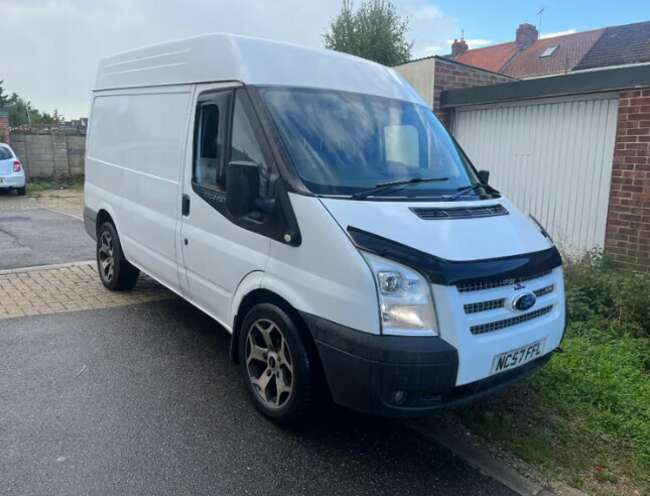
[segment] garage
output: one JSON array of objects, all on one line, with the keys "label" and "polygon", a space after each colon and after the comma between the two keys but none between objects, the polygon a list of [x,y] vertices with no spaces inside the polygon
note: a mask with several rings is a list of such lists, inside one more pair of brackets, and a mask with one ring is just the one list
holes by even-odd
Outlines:
[{"label": "garage", "polygon": [[618,110],[618,93],[599,93],[588,95],[540,99],[496,104],[461,107],[456,110],[452,124],[453,133],[477,168],[489,170],[491,183],[525,212],[532,214],[544,225],[565,253],[579,253],[596,248],[604,248]]}]

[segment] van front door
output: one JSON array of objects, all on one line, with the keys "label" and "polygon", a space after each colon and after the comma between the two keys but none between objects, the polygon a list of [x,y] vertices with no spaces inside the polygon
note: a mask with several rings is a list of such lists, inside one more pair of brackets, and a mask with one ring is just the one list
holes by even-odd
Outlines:
[{"label": "van front door", "polygon": [[254,116],[242,87],[230,85],[201,85],[196,88],[193,125],[189,138],[192,150],[188,153],[181,202],[182,218],[180,240],[183,257],[182,279],[185,283],[191,300],[229,329],[231,324],[231,304],[233,295],[241,281],[252,272],[264,270],[269,253],[270,239],[251,230],[243,228],[232,219],[226,208],[226,195],[225,172],[227,164],[232,160],[246,160],[256,163],[260,168],[260,177],[266,176],[265,170],[269,163],[268,155],[263,152],[253,128],[252,120]]}]

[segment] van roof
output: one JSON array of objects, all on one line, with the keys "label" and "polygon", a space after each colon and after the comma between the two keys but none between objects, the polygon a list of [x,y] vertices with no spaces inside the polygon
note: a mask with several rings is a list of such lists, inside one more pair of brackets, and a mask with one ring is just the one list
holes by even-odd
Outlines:
[{"label": "van roof", "polygon": [[253,85],[274,85],[325,88],[362,93],[423,103],[413,89],[392,69],[357,57],[329,50],[309,48],[287,43],[224,33],[213,33],[144,47],[121,53],[101,60],[98,70],[95,91],[152,86],[190,84],[208,82],[237,81]]}]

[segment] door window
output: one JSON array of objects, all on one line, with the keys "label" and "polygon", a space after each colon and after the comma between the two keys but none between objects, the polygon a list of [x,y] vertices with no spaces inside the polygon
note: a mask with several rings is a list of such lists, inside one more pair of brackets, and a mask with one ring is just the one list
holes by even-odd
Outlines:
[{"label": "door window", "polygon": [[253,163],[259,167],[260,196],[265,197],[269,192],[269,167],[259,143],[250,120],[248,116],[242,90],[236,92],[233,115],[232,134],[230,154],[230,161],[244,161]]},{"label": "door window", "polygon": [[196,134],[195,145],[196,146],[193,176],[194,182],[202,186],[223,188],[225,176],[225,165],[224,146],[226,134],[226,117],[228,113],[228,105],[230,98],[231,92],[224,92],[206,96],[197,106]]}]

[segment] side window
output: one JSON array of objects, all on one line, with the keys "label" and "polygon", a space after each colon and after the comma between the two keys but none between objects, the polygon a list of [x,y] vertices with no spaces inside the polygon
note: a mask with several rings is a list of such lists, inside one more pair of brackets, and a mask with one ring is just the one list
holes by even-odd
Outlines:
[{"label": "side window", "polygon": [[206,96],[204,100],[199,101],[196,112],[195,148],[193,178],[196,183],[202,186],[223,188],[225,165],[224,146],[226,135],[226,119],[231,92],[224,92]]},{"label": "side window", "polygon": [[420,161],[420,150],[418,133],[416,127],[409,125],[394,125],[384,127],[385,158],[387,162],[392,162],[411,167],[419,167]]},{"label": "side window", "polygon": [[268,193],[269,179],[269,168],[246,111],[246,105],[242,96],[243,92],[240,90],[236,92],[232,126],[232,132],[230,154],[230,161],[244,161],[256,164],[259,168],[260,190],[260,196],[266,196]]}]

